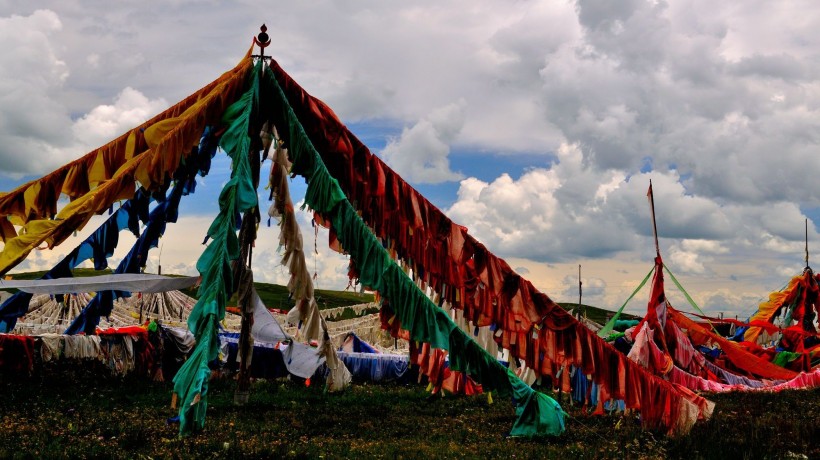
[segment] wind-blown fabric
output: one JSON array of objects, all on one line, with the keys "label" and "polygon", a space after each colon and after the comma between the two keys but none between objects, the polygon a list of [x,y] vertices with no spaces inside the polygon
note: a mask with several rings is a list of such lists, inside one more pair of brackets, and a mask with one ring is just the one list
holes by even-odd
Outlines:
[{"label": "wind-blown fabric", "polygon": [[726,356],[736,367],[757,377],[781,380],[790,380],[796,378],[798,373],[779,366],[748,352],[739,344],[719,336],[713,332],[689,319],[670,306],[668,310],[669,318],[686,330],[694,345],[699,345],[710,343],[717,343]]},{"label": "wind-blown fabric", "polygon": [[[737,343],[721,336],[711,329],[688,318],[669,304],[665,296],[662,272],[664,266],[659,254],[655,261],[653,286],[645,317],[633,332],[634,342],[628,356],[633,361],[657,375],[663,376],[675,384],[692,391],[708,391],[712,392],[768,390],[778,388],[796,388],[800,385],[815,385],[819,383],[816,372],[800,374],[781,365],[797,359],[805,359],[805,354],[784,352],[777,354],[770,350],[764,350],[755,344],[748,342]],[[699,403],[700,407],[710,409],[710,405]]]},{"label": "wind-blown fabric", "polygon": [[294,338],[288,335],[265,306],[255,290],[252,292],[254,306],[252,334],[254,341],[271,344],[284,343],[283,358],[286,367],[290,373],[302,378],[311,378],[321,364],[325,363],[326,359],[322,354],[320,350],[294,340]]},{"label": "wind-blown fabric", "polygon": [[225,314],[226,302],[235,290],[231,263],[237,260],[240,254],[239,240],[236,231],[237,216],[256,208],[258,201],[248,156],[251,146],[249,132],[252,114],[258,103],[260,62],[253,69],[248,90],[226,110],[222,119],[227,128],[221,139],[220,145],[232,160],[233,169],[230,180],[224,186],[219,197],[219,213],[209,228],[207,234],[211,241],[197,261],[197,269],[203,277],[198,300],[189,317],[188,326],[196,337],[197,345],[174,379],[174,392],[180,397],[180,435],[186,435],[203,428],[207,409],[209,370],[208,363],[217,357],[219,349],[218,327]]},{"label": "wind-blown fabric", "polygon": [[[385,244],[391,255],[407,262],[423,282],[456,308],[463,309],[465,317],[479,327],[490,326],[496,330],[498,343],[539,374],[556,376],[564,366],[575,365],[592,378],[606,398],[624,399],[628,407],[641,410],[641,422],[646,427],[680,433],[689,429],[691,424],[678,415],[688,414],[691,403],[681,391],[638,366],[594,334],[513,270],[505,261],[495,256],[461,226],[454,223],[372,153],[343,125],[327,105],[307,93],[272,59],[269,66],[311,143],[316,147],[330,175],[349,201],[356,204],[363,220]],[[321,183],[308,190],[306,201],[311,204],[319,188],[330,187],[331,183]],[[275,122],[276,126],[289,126],[287,116],[279,115]],[[356,258],[356,267],[362,270],[368,261]],[[343,228],[333,221],[333,231],[339,235]],[[653,406],[663,400],[666,409],[658,410]],[[441,337],[429,337],[437,343],[445,342]],[[293,168],[305,170],[297,161]],[[352,251],[343,241],[344,250]],[[650,394],[656,403],[650,404]]]},{"label": "wind-blown fabric", "polygon": [[[148,218],[149,195],[139,190],[134,197],[126,202],[109,217],[94,233],[90,235],[51,269],[43,275],[42,279],[55,279],[73,276],[71,271],[85,261],[92,259],[96,270],[102,270],[108,266],[107,258],[111,256],[118,242],[120,231],[128,227],[135,235],[139,235],[139,221],[145,222]],[[0,332],[10,332],[15,326],[17,319],[27,313],[32,294],[21,291],[15,294],[0,305]]]},{"label": "wind-blown fabric", "polygon": [[[25,258],[29,252],[44,242],[51,248],[61,243],[76,230],[81,229],[93,215],[109,208],[114,202],[133,197],[138,183],[147,190],[152,190],[166,183],[185,157],[197,143],[206,125],[222,114],[229,103],[235,100],[235,93],[241,88],[250,65],[250,59],[245,58],[233,69],[176,105],[117,139],[56,170],[40,179],[27,183],[0,197],[0,216],[8,216],[9,223],[23,225],[17,236],[12,236],[5,222],[2,226],[5,244],[0,255],[0,275],[5,273]],[[62,192],[73,200],[58,212],[57,200]],[[151,128],[158,124],[162,124],[164,134],[146,138],[146,134],[157,132]]]},{"label": "wind-blown fabric", "polygon": [[449,350],[452,368],[472,376],[487,389],[516,400],[518,418],[511,432],[513,436],[557,435],[564,431],[563,412],[557,402],[529,387],[469,337],[409,279],[359,217],[305,134],[277,83],[270,81],[274,87],[273,96],[275,103],[280,105],[288,136],[289,152],[293,161],[292,173],[304,176],[308,183],[304,202],[313,210],[330,219],[344,248],[357,263],[361,283],[379,292],[390,302],[398,323],[410,333],[410,339],[430,344],[434,348]]},{"label": "wind-blown fabric", "polygon": [[[209,172],[211,159],[216,154],[216,141],[212,129],[206,127],[197,147],[193,148],[189,156],[183,159],[181,165],[174,173],[175,185],[166,198],[165,192],[152,194],[160,201],[143,221],[147,224],[129,251],[114,270],[114,274],[138,273],[146,266],[149,250],[158,246],[160,237],[164,234],[168,223],[176,223],[178,216],[178,211],[181,198],[194,192],[196,184],[195,178],[197,174],[204,176]],[[108,316],[112,310],[114,300],[130,296],[129,292],[118,290],[99,291],[95,296],[66,330],[66,334],[84,333],[93,335],[101,316]]]},{"label": "wind-blown fabric", "polygon": [[197,281],[198,277],[172,277],[149,274],[114,274],[68,279],[33,280],[0,280],[0,289],[15,289],[34,294],[53,294],[91,292],[110,289],[136,291],[150,293],[184,289],[190,287]]},{"label": "wind-blown fabric", "polygon": [[[820,305],[817,305],[819,291],[817,282],[811,270],[806,270],[803,274],[793,277],[788,284],[787,288],[781,291],[771,293],[768,300],[760,304],[756,313],[750,317],[748,322],[763,321],[771,323],[785,308],[795,312],[790,315],[791,321],[797,321],[798,325],[803,326],[803,318],[808,314],[813,320],[820,311]],[[750,326],[745,332],[743,337],[745,341],[756,342],[763,329],[757,326]],[[815,329],[811,320],[805,329],[810,330]],[[790,323],[783,327],[789,327]]]}]

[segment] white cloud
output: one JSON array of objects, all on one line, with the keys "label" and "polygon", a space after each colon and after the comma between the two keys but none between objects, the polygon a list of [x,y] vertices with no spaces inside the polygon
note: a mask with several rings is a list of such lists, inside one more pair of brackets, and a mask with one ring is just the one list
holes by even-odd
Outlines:
[{"label": "white cloud", "polygon": [[[457,201],[445,212],[455,221],[468,227],[472,234],[497,253],[548,261],[564,260],[580,256],[598,256],[632,248],[635,241],[625,216],[610,212],[613,206],[632,208],[631,203],[624,206],[622,197],[630,198],[624,190],[623,173],[610,171],[596,172],[582,162],[583,156],[578,146],[563,145],[558,151],[559,162],[550,169],[536,168],[529,170],[516,179],[505,173],[489,183],[471,177],[461,182]],[[605,202],[597,186],[602,183],[608,183]],[[622,178],[616,185],[615,178]]]},{"label": "white cloud", "polygon": [[[2,174],[36,173],[42,174],[63,164],[110,140],[165,108],[168,104],[162,99],[150,100],[137,90],[126,86],[117,97],[113,105],[98,105],[77,120],[72,120],[72,110],[64,103],[64,89],[71,73],[70,66],[60,55],[58,37],[63,29],[63,23],[55,12],[48,10],[37,10],[27,16],[0,17],[0,39],[7,48],[0,58],[0,136],[5,140],[0,147],[0,159],[3,163]],[[99,59],[90,55],[88,63],[93,66]]]},{"label": "white cloud", "polygon": [[54,103],[52,97],[62,87],[69,74],[68,66],[58,55],[52,44],[53,38],[63,27],[59,18],[53,11],[38,10],[27,16],[13,15],[9,17],[0,17],[0,40],[4,45],[4,51],[0,56],[0,136],[3,140],[0,151],[4,172],[20,172],[45,171],[37,167],[33,159],[45,158],[42,151],[65,145],[70,123],[66,107]]},{"label": "white cloud", "polygon": [[140,92],[127,86],[116,98],[113,105],[101,105],[96,107],[73,124],[72,128],[75,138],[81,145],[90,146],[103,144],[138,125],[168,107],[168,103],[162,99],[150,100]]},{"label": "white cloud", "polygon": [[411,127],[404,129],[399,140],[391,140],[381,153],[387,163],[408,181],[419,183],[438,183],[458,180],[464,177],[459,173],[451,172],[448,156],[450,152],[450,144],[455,140],[462,128],[464,123],[465,103],[461,101],[437,109]]},{"label": "white cloud", "polygon": [[703,274],[707,272],[706,267],[700,259],[698,253],[684,250],[674,245],[669,252],[669,259],[672,266],[684,273]]}]

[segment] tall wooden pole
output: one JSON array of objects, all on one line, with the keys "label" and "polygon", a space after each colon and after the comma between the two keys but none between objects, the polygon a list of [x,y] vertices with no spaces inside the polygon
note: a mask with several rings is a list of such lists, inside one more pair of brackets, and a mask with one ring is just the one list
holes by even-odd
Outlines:
[{"label": "tall wooden pole", "polygon": [[[259,220],[259,210],[257,205],[256,209],[246,211],[243,216],[239,236],[240,246],[240,257],[234,268],[234,278],[239,295],[238,302],[242,316],[238,351],[240,355],[240,362],[237,386],[235,391],[234,400],[234,405],[244,405],[249,401],[250,381],[250,368],[253,349],[253,339],[251,335],[253,324],[253,314],[255,309],[253,291],[253,274],[251,268],[253,244],[256,238],[256,227]],[[249,154],[249,162],[251,167],[254,189],[258,188],[259,183],[261,163],[259,153],[261,149],[260,127],[255,123],[250,124],[251,147]],[[260,28],[260,33],[254,38],[254,42],[260,49],[260,54],[255,57],[265,62],[264,50],[271,42],[266,32],[267,28],[264,24]],[[264,64],[261,68],[264,74],[265,70]],[[260,75],[255,77],[262,79]]]},{"label": "tall wooden pole", "polygon": [[[250,367],[253,350],[253,339],[251,335],[253,324],[253,314],[255,306],[253,302],[253,275],[250,265],[252,257],[252,245],[256,235],[256,221],[254,212],[248,211],[244,213],[240,233],[241,254],[234,271],[235,280],[238,280],[238,289],[239,297],[238,302],[242,316],[238,351],[240,355],[240,362],[237,386],[235,391],[234,404],[243,405],[249,401],[250,380]],[[252,151],[252,153],[258,157],[258,152]]]},{"label": "tall wooden pole", "polygon": [[[580,263],[578,267],[579,281],[579,285],[578,283],[579,289],[579,294],[578,307],[579,311],[581,310],[582,302],[582,288],[581,271],[581,267]],[[584,317],[586,317],[586,310],[584,313]]]},{"label": "tall wooden pole", "polygon": [[806,267],[808,270],[809,266],[809,260],[808,239],[808,218],[806,218],[805,221],[805,261]]},{"label": "tall wooden pole", "polygon": [[654,200],[651,178],[649,188],[647,195],[649,201],[651,213],[651,217],[653,226],[654,239],[656,251],[656,255],[660,258],[659,244],[655,213]]}]

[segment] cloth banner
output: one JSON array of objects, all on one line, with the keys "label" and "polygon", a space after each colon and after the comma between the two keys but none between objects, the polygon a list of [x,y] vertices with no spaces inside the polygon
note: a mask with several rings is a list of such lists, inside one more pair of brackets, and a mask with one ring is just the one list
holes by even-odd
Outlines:
[{"label": "cloth banner", "polygon": [[255,305],[253,327],[251,332],[255,343],[274,343],[282,342],[288,344],[280,346],[287,369],[290,373],[302,378],[310,378],[325,361],[325,358],[319,355],[319,350],[306,344],[294,341],[292,337],[285,333],[281,326],[265,306],[255,290],[253,290],[253,298]]},{"label": "cloth banner", "polygon": [[43,280],[0,280],[0,289],[15,289],[34,294],[59,294],[89,292],[108,290],[120,290],[133,292],[154,293],[186,289],[197,283],[199,277],[172,277],[150,274],[119,274],[115,275],[106,275],[78,278],[67,278]]}]

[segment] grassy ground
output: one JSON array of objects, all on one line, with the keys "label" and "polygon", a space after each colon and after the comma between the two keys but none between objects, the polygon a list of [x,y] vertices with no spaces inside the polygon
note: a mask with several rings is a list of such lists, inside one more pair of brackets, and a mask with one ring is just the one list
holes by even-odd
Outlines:
[{"label": "grassy ground", "polygon": [[718,405],[712,421],[698,424],[689,435],[675,439],[642,430],[635,416],[589,416],[568,404],[567,432],[560,437],[537,440],[509,439],[505,436],[514,421],[514,412],[508,400],[498,400],[490,406],[485,397],[429,397],[422,386],[357,385],[340,395],[325,395],[319,385],[309,387],[289,381],[256,381],[248,407],[232,406],[233,382],[225,379],[212,382],[208,419],[203,434],[181,439],[177,435],[178,425],[166,425],[166,419],[176,413],[169,408],[171,384],[99,376],[106,372],[97,368],[69,369],[64,366],[22,380],[0,375],[0,458],[64,458],[87,457],[126,458],[585,458],[820,458],[820,390],[771,394],[734,394],[712,396]]}]

